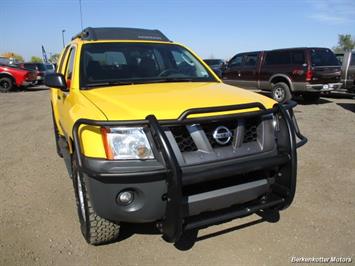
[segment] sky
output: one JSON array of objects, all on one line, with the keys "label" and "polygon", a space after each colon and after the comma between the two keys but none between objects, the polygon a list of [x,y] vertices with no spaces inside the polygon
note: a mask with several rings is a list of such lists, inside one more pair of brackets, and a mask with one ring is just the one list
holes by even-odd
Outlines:
[{"label": "sky", "polygon": [[[333,48],[337,43],[338,34],[350,34],[355,36],[355,0],[239,0],[141,0],[81,0],[82,6],[82,17],[83,27],[134,27],[160,30],[172,40],[186,45],[203,58],[218,58],[227,59],[240,52],[301,46],[317,46]],[[62,30],[65,30],[64,35],[65,43],[69,42],[71,37],[81,31],[79,0],[0,0],[0,54],[4,52],[14,52],[22,55],[27,61],[33,56],[41,56],[41,48],[43,44],[48,54],[60,52],[63,46],[62,41]]]}]

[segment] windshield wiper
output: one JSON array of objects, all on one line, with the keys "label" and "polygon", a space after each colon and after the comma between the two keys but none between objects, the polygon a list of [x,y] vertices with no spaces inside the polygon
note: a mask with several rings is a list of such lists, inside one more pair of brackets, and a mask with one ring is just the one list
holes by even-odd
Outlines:
[{"label": "windshield wiper", "polygon": [[122,81],[117,81],[99,82],[84,84],[86,85],[82,87],[85,89],[86,88],[103,87],[110,86],[129,85],[139,84],[154,83],[176,82],[197,82],[202,81],[200,82],[206,81],[210,81],[208,80],[201,79],[185,78],[171,78],[167,77],[167,78],[156,79],[146,80],[142,80]]},{"label": "windshield wiper", "polygon": [[[201,80],[190,78],[163,78],[159,79],[155,79],[142,81],[134,81],[135,84],[140,83],[156,83],[173,82],[188,82],[199,81]],[[202,79],[201,81],[203,81]]]},{"label": "windshield wiper", "polygon": [[189,82],[196,81],[196,79],[188,78],[163,78],[165,79],[160,79],[164,82]]},{"label": "windshield wiper", "polygon": [[111,86],[124,85],[130,85],[134,84],[134,82],[122,81],[113,81],[109,82],[99,82],[84,84],[86,85],[82,87],[85,88],[101,87]]}]

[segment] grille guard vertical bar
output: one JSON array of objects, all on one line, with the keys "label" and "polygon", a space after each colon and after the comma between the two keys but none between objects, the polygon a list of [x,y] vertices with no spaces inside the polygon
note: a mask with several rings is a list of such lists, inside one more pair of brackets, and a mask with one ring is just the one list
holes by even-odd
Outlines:
[{"label": "grille guard vertical bar", "polygon": [[[284,106],[280,104],[279,103],[278,108],[282,116],[284,117],[289,135],[289,139],[291,166],[291,177],[290,193],[286,199],[285,198],[285,203],[283,204],[283,208],[287,208],[292,202],[293,201],[296,189],[297,167],[297,154],[296,131],[291,116],[288,111],[293,109],[291,108],[289,109],[284,107]],[[306,137],[305,139],[305,143],[307,141]]]},{"label": "grille guard vertical bar", "polygon": [[163,239],[169,242],[176,242],[180,237],[182,233],[183,218],[183,214],[182,193],[182,172],[179,164],[176,158],[173,150],[163,130],[160,126],[159,123],[154,115],[150,115],[145,118],[149,121],[149,125],[151,129],[154,138],[159,146],[163,156],[164,160],[169,171],[167,178],[167,202],[166,207],[165,218],[162,223]]}]

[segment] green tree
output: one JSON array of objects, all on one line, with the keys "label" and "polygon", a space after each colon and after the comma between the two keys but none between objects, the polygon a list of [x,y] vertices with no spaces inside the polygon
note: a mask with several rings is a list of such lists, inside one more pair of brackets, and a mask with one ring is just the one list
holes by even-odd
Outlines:
[{"label": "green tree", "polygon": [[4,57],[9,58],[13,58],[20,62],[24,62],[24,58],[20,55],[12,52],[4,52],[6,53],[2,53],[1,56]]},{"label": "green tree", "polygon": [[52,54],[49,59],[50,62],[53,63],[57,63],[59,59],[60,54],[56,53],[54,54]]},{"label": "green tree", "polygon": [[42,59],[41,58],[36,56],[32,56],[30,61],[34,63],[42,63]]},{"label": "green tree", "polygon": [[338,45],[332,49],[336,52],[352,51],[355,47],[355,41],[350,34],[339,34],[338,37]]}]

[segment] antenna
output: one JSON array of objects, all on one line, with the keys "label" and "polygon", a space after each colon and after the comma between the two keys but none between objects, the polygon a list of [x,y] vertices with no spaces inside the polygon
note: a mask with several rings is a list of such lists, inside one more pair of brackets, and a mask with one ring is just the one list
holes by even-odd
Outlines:
[{"label": "antenna", "polygon": [[80,15],[81,26],[81,30],[83,30],[83,24],[82,13],[82,9],[81,0],[79,0]]}]

